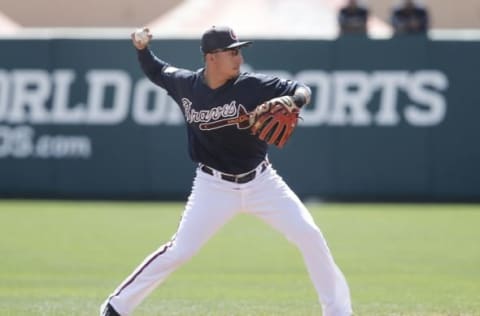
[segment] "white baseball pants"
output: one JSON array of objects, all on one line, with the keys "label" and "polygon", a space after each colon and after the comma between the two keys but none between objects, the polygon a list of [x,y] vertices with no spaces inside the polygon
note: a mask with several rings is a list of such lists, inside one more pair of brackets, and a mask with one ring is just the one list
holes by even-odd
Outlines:
[{"label": "white baseball pants", "polygon": [[250,182],[243,184],[238,184],[220,179],[217,175],[209,175],[198,169],[190,196],[177,231],[172,240],[147,257],[143,262],[109,297],[110,304],[123,316],[129,315],[143,300],[175,270],[183,263],[190,259],[220,228],[235,215],[239,213],[250,213],[260,218],[280,232],[301,251],[311,279],[318,294],[324,316],[348,316],[352,314],[349,289],[346,280],[334,261],[324,238],[309,212],[299,199],[272,167],[268,166],[265,171],[259,174]]}]

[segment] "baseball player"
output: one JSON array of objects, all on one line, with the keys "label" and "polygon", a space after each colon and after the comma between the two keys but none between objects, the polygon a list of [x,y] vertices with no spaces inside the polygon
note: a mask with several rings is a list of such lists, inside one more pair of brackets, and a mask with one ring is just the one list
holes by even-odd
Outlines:
[{"label": "baseball player", "polygon": [[230,27],[211,27],[201,37],[201,49],[204,59],[204,68],[194,71],[177,68],[156,57],[147,46],[152,37],[147,28],[142,29],[143,34],[131,34],[142,70],[152,82],[166,90],[179,106],[185,117],[190,158],[198,165],[192,189],[177,231],[170,240],[151,254],[114,290],[101,307],[101,316],[130,315],[141,302],[174,271],[193,256],[226,222],[239,213],[248,213],[256,216],[280,232],[301,251],[311,279],[318,294],[324,316],[346,316],[352,314],[349,289],[346,280],[334,261],[324,238],[309,212],[296,195],[277,173],[267,158],[267,150],[269,143],[281,147],[290,135],[300,108],[309,102],[311,93],[308,87],[300,83],[266,75],[240,72],[243,61],[241,48],[250,45],[251,41],[240,41]]}]

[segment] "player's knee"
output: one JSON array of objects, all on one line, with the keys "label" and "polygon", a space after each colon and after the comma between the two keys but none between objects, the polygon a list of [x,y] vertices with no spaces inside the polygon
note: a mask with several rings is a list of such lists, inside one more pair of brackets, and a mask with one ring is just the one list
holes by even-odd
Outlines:
[{"label": "player's knee", "polygon": [[318,227],[310,225],[300,227],[299,225],[291,235],[290,240],[294,243],[298,245],[300,244],[304,244],[307,242],[319,241],[323,240],[323,238],[322,234],[318,228]]},{"label": "player's knee", "polygon": [[309,227],[297,232],[288,239],[303,253],[308,252],[314,251],[317,253],[325,253],[325,254],[329,253],[329,250],[325,240],[321,232],[318,228],[313,227]]},{"label": "player's knee", "polygon": [[195,248],[191,247],[179,247],[177,246],[172,249],[173,255],[173,259],[177,264],[181,264],[186,262],[197,252]]}]

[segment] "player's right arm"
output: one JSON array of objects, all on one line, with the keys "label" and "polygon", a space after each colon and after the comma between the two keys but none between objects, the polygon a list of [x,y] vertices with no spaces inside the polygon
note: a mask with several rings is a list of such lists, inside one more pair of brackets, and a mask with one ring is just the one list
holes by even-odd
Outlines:
[{"label": "player's right arm", "polygon": [[166,67],[170,66],[168,63],[162,60],[155,56],[148,46],[152,38],[152,36],[148,28],[143,28],[143,30],[147,36],[143,40],[137,39],[134,31],[131,35],[132,42],[137,51],[137,57],[141,67],[146,76],[154,83],[159,86],[168,90],[166,86],[167,84],[163,72]]}]

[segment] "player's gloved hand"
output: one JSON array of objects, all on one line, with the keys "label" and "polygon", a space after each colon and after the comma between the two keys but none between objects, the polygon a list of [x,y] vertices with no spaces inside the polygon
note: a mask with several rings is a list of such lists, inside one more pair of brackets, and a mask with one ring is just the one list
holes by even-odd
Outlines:
[{"label": "player's gloved hand", "polygon": [[297,124],[299,115],[299,107],[296,105],[292,96],[283,96],[281,97],[274,98],[262,104],[257,106],[253,113],[253,123],[250,129],[252,134],[257,136],[259,139],[276,146],[282,148],[293,132],[293,131]]},{"label": "player's gloved hand", "polygon": [[131,37],[133,44],[138,50],[142,50],[146,48],[151,40],[153,36],[152,35],[147,27],[142,27],[144,28],[139,29],[132,33],[131,32]]},{"label": "player's gloved hand", "polygon": [[295,111],[299,111],[299,107],[295,104],[294,99],[292,96],[283,96],[281,97],[277,97],[267,101],[264,103],[260,105],[255,109],[255,113],[257,117],[261,114],[271,111],[274,107],[282,107],[291,112]]}]

